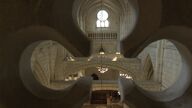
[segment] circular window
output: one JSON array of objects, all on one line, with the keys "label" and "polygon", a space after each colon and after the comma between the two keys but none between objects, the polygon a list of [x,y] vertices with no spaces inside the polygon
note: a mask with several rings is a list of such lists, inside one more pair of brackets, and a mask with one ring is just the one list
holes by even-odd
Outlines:
[{"label": "circular window", "polygon": [[97,16],[98,20],[103,21],[107,20],[109,15],[108,16],[108,12],[105,10],[100,10],[97,14]]}]

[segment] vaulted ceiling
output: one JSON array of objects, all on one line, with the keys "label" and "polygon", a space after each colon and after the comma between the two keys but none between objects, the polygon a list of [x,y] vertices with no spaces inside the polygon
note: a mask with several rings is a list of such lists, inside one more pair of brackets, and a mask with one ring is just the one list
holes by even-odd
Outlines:
[{"label": "vaulted ceiling", "polygon": [[[53,40],[59,42],[75,56],[89,56],[90,48],[90,41],[82,32],[78,27],[72,14],[73,12],[74,0],[0,0],[0,70],[0,107],[7,108],[39,108],[43,107],[50,108],[59,107],[72,108],[73,104],[82,101],[82,97],[89,96],[85,94],[90,90],[86,89],[88,85],[80,86],[82,83],[74,85],[71,89],[72,91],[65,92],[61,100],[46,100],[38,98],[29,92],[24,86],[20,78],[19,69],[20,58],[23,51],[27,46],[34,42],[42,40]],[[121,42],[123,54],[127,57],[134,57],[146,46],[153,41],[163,38],[174,40],[179,42],[186,46],[191,52],[192,40],[191,36],[192,34],[192,13],[192,0],[137,0],[139,8],[138,21],[132,33],[125,39]],[[184,96],[175,101],[178,108],[182,108],[182,106],[186,100],[191,99],[191,89],[189,89]],[[54,94],[56,92],[49,91],[49,93]],[[177,100],[181,103],[177,105]],[[74,96],[79,95],[79,98]],[[86,79],[84,82],[88,82]],[[184,108],[190,108],[190,106]],[[45,95],[50,96],[50,94]]]},{"label": "vaulted ceiling", "polygon": [[[9,35],[21,29],[31,26],[46,26],[52,28],[56,31],[62,35],[62,39],[68,41],[63,43],[63,44],[77,56],[84,56],[89,55],[89,41],[83,34],[75,24],[72,15],[72,9],[74,1],[48,0],[19,0],[15,1],[9,0],[4,0],[0,3],[1,7],[0,18],[0,35],[2,39],[6,38],[8,34]],[[126,56],[131,56],[142,44],[145,41],[161,28],[171,25],[188,26],[189,28],[192,24],[190,20],[192,16],[190,14],[192,10],[191,7],[191,0],[168,0],[170,1],[164,0],[138,0],[139,9],[139,13],[138,22],[134,30],[130,35],[130,36],[123,40],[122,43],[123,48],[122,50]]]}]

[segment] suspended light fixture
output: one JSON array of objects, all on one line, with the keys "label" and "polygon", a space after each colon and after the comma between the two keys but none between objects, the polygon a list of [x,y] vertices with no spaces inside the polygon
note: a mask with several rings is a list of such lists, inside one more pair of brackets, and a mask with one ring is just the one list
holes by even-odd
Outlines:
[{"label": "suspended light fixture", "polygon": [[99,72],[102,73],[104,73],[108,71],[108,69],[109,68],[100,66],[98,67],[97,67]]},{"label": "suspended light fixture", "polygon": [[[103,34],[103,32],[102,27],[100,28],[101,32],[100,36],[101,42],[101,46],[99,50],[99,52],[100,56],[99,54],[100,60],[100,66],[97,67],[97,68],[100,73],[104,73],[108,71],[109,70],[108,67],[104,66],[103,63],[103,56],[105,53],[105,51],[102,44]],[[98,19],[101,19],[105,16],[103,15],[104,13],[103,9],[102,11],[103,7],[103,1],[101,0],[101,7],[100,11],[97,15]]]},{"label": "suspended light fixture", "polygon": [[100,56],[99,56],[101,61],[100,62],[100,66],[98,67],[97,68],[100,73],[104,73],[108,71],[109,70],[108,67],[104,66],[103,63],[103,56],[101,56],[105,54],[104,48],[102,46],[102,41],[101,43],[101,49],[100,47],[99,52]]},{"label": "suspended light fixture", "polygon": [[99,54],[105,54],[105,52],[102,46],[102,42],[101,44],[101,48],[99,50]]},{"label": "suspended light fixture", "polygon": [[67,54],[66,55],[63,60],[64,61],[75,61],[74,58],[73,58]]}]

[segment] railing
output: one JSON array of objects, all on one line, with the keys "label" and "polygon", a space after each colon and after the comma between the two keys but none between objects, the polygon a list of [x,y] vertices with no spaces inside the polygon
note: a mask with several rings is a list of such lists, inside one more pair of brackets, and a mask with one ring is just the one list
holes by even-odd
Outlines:
[{"label": "railing", "polygon": [[93,91],[98,90],[118,90],[118,85],[117,80],[95,80],[94,82],[93,80],[92,89]]},{"label": "railing", "polygon": [[[93,91],[98,90],[118,90],[118,80],[93,80],[92,85],[92,89]],[[146,90],[155,91],[160,91],[162,86],[161,87],[161,83],[157,82],[149,81],[136,81],[135,83],[140,87]],[[58,80],[53,80],[52,82],[51,80],[51,85],[58,88],[58,89],[61,88],[61,89],[65,88],[74,83],[76,82],[74,81],[68,81],[60,80],[56,81]]]},{"label": "railing", "polygon": [[123,105],[120,103],[113,103],[109,105],[105,104],[87,104],[83,105],[83,107],[81,108],[123,108]]},{"label": "railing", "polygon": [[117,39],[117,33],[89,33],[88,36],[90,39],[95,39],[93,40],[98,39]]}]

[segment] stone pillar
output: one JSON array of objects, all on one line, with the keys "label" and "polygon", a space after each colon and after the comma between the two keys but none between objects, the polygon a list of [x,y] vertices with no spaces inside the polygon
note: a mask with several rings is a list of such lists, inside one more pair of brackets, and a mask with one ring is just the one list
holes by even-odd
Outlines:
[{"label": "stone pillar", "polygon": [[155,74],[154,72],[155,76],[154,74],[154,80],[158,82],[161,82],[162,80],[163,65],[164,51],[165,40],[162,40],[158,42],[157,46],[157,50],[156,63]]}]

